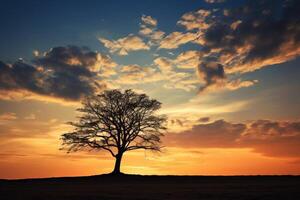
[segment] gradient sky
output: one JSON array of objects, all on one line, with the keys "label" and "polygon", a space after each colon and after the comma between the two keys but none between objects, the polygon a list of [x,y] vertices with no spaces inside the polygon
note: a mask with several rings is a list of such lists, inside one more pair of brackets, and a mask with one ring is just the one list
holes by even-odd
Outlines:
[{"label": "gradient sky", "polygon": [[127,173],[152,174],[187,174],[210,175],[267,174],[300,174],[300,76],[300,2],[296,0],[235,1],[225,0],[119,1],[57,1],[26,1],[2,0],[0,10],[0,101],[0,178],[15,178],[86,175],[107,173],[112,170],[114,160],[105,152],[81,152],[70,154],[59,150],[61,142],[59,139],[61,134],[71,129],[66,123],[75,119],[76,109],[84,96],[107,89],[132,89],[139,93],[144,93],[164,103],[160,113],[168,115],[168,129],[163,140],[165,146],[163,153],[157,155],[142,151],[126,153],[121,170]]}]

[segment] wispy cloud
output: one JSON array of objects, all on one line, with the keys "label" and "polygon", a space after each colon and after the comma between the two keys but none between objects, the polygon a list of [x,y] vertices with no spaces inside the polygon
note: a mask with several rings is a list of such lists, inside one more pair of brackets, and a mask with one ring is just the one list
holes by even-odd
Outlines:
[{"label": "wispy cloud", "polygon": [[7,112],[7,113],[0,114],[0,124],[1,124],[12,121],[17,119],[17,117],[16,113],[11,112]]},{"label": "wispy cloud", "polygon": [[138,65],[127,65],[122,67],[118,78],[116,81],[117,83],[126,85],[139,84],[145,84],[151,82],[160,81],[164,79],[164,78],[161,73],[158,72],[158,71],[151,67],[147,67]]},{"label": "wispy cloud", "polygon": [[100,37],[98,38],[100,42],[104,44],[105,47],[109,49],[111,53],[116,53],[120,55],[128,55],[128,53],[132,51],[145,50],[149,50],[150,48],[141,38],[132,34],[129,34],[128,36],[114,40],[110,40]]},{"label": "wispy cloud", "polygon": [[162,49],[175,49],[177,48],[181,45],[188,43],[192,41],[194,41],[199,37],[197,33],[188,33],[176,32],[172,32],[164,38],[162,40],[159,45],[159,48]]},{"label": "wispy cloud", "polygon": [[151,46],[156,45],[158,45],[160,41],[161,41],[165,34],[166,33],[162,31],[157,28],[157,24],[158,24],[157,20],[150,16],[143,15],[141,19],[142,22],[141,22],[139,34],[148,38],[149,40],[148,44]]}]

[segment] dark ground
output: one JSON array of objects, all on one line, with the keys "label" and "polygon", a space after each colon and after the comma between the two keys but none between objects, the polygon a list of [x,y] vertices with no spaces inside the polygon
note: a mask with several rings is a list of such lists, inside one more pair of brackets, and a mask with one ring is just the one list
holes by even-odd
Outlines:
[{"label": "dark ground", "polygon": [[13,180],[0,180],[0,200],[8,199],[15,200],[21,199],[52,200],[92,200],[127,199],[152,200],[163,199],[161,200],[192,199],[216,200],[225,199],[232,200],[236,199],[243,200],[256,200],[260,199],[269,200],[280,199],[287,200],[291,199],[296,200],[300,200],[300,176],[149,176],[125,175],[118,177],[110,175],[98,175],[100,176],[60,178],[35,179]]}]

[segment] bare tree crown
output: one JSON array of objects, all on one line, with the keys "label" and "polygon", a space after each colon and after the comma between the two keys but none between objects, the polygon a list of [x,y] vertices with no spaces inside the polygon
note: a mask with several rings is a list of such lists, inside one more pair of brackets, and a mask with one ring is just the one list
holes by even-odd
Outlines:
[{"label": "bare tree crown", "polygon": [[137,94],[131,90],[127,90],[123,92],[119,90],[107,90],[100,94],[88,97],[82,102],[83,108],[76,109],[81,113],[77,122],[70,122],[69,124],[74,126],[74,131],[62,135],[63,145],[67,147],[68,152],[75,151],[82,149],[96,149],[109,151],[114,158],[127,151],[139,149],[143,149],[156,151],[160,151],[161,147],[161,141],[160,137],[163,136],[163,131],[165,130],[164,123],[166,120],[165,116],[157,115],[156,112],[161,107],[161,103],[154,99],[150,99],[146,94]]}]

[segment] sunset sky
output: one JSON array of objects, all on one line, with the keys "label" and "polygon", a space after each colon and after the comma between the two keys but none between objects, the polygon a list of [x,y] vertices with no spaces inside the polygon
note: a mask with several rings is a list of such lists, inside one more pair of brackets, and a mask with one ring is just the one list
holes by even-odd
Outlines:
[{"label": "sunset sky", "polygon": [[208,175],[300,174],[300,0],[251,0],[247,1],[219,0],[181,0],[75,1],[67,0],[33,1],[1,0],[0,12],[0,178],[17,178],[88,175],[108,173],[113,169],[114,160],[107,152],[80,152],[69,154],[60,150],[61,144],[60,135],[72,129],[66,122],[75,120],[80,102],[84,96],[107,89],[132,89],[138,93],[145,93],[163,103],[160,113],[168,116],[167,131],[163,140],[164,149],[162,153],[157,154],[141,151],[126,152],[121,169],[125,173],[145,174]]}]

